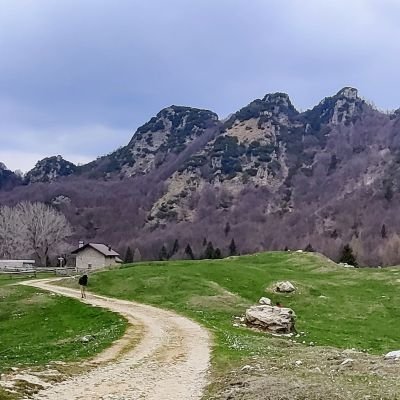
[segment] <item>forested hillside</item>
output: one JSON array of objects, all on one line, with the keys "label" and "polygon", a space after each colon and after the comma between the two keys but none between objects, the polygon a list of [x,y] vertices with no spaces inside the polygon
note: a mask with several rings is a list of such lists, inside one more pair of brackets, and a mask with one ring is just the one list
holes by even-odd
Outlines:
[{"label": "forested hillside", "polygon": [[400,112],[382,113],[358,96],[357,89],[344,88],[335,95],[324,99],[312,109],[302,112],[296,110],[287,94],[273,93],[253,101],[222,122],[214,112],[187,107],[172,106],[162,110],[148,122],[139,128],[126,146],[83,166],[76,166],[58,157],[44,159],[22,179],[5,168],[0,168],[0,200],[2,204],[13,204],[20,200],[42,201],[55,206],[65,214],[75,229],[71,243],[80,239],[106,242],[118,248],[124,254],[128,246],[136,252],[136,257],[149,259],[191,257],[188,246],[195,257],[205,256],[207,250],[219,248],[222,255],[289,248],[304,248],[309,246],[337,260],[344,245],[349,243],[361,264],[378,265],[400,263],[400,214],[399,209],[400,169]]}]

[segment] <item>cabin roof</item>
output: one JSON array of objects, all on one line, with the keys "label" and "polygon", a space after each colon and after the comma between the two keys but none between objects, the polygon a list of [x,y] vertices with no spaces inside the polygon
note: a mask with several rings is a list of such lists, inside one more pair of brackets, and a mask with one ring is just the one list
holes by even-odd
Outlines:
[{"label": "cabin roof", "polygon": [[72,251],[72,254],[76,254],[90,247],[107,257],[118,257],[119,253],[112,249],[111,246],[108,246],[104,244],[96,243],[87,243],[87,244]]}]

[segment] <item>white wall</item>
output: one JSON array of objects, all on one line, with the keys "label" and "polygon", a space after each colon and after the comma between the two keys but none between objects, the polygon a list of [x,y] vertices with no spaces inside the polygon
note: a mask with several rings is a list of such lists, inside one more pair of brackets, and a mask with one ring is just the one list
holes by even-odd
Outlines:
[{"label": "white wall", "polygon": [[[105,257],[104,255],[90,247],[88,247],[76,254],[76,267],[78,271],[88,271],[106,267],[109,266],[116,265],[115,257]],[[89,269],[89,264],[91,266]]]}]

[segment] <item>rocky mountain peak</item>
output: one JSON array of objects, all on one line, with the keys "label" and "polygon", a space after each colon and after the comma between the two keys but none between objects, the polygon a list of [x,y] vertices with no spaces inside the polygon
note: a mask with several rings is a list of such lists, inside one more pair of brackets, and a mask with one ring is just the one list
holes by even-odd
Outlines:
[{"label": "rocky mountain peak", "polygon": [[348,126],[360,119],[365,103],[358,95],[358,90],[351,87],[345,87],[333,96],[325,98],[316,106],[310,110],[306,111],[303,115],[308,126],[314,130],[319,130],[322,123],[323,124],[343,125]]},{"label": "rocky mountain peak", "polygon": [[218,115],[208,110],[206,110],[182,106],[172,105],[161,110],[156,116],[151,118],[147,123],[138,128],[130,143],[133,144],[136,140],[141,138],[141,134],[159,132],[163,132],[175,130],[180,130],[184,134],[189,134],[194,129],[204,129],[209,121],[218,121]]},{"label": "rocky mountain peak", "polygon": [[266,94],[262,100],[264,102],[276,105],[288,107],[291,107],[292,105],[288,94],[279,92],[275,92],[277,93],[270,93]]},{"label": "rocky mountain peak", "polygon": [[345,87],[339,91],[336,95],[336,97],[348,99],[346,100],[353,100],[358,99],[358,90],[355,88],[349,87]]},{"label": "rocky mountain peak", "polygon": [[18,185],[22,182],[21,176],[17,175],[16,173],[8,169],[4,163],[0,162],[0,190],[8,190],[13,188]]},{"label": "rocky mountain peak", "polygon": [[76,165],[66,160],[62,156],[58,155],[56,156],[48,157],[38,161],[34,168],[27,173],[25,177],[25,182],[29,184],[39,182],[50,182],[55,180],[60,177],[70,175],[74,173],[77,169]]},{"label": "rocky mountain peak", "polygon": [[95,167],[100,174],[110,176],[118,172],[123,177],[131,177],[145,174],[159,167],[166,162],[170,154],[175,156],[183,152],[193,141],[202,136],[205,131],[209,128],[217,127],[218,121],[218,116],[213,111],[182,106],[172,105],[163,109],[146,123],[137,129],[128,145],[118,150],[100,161]]}]

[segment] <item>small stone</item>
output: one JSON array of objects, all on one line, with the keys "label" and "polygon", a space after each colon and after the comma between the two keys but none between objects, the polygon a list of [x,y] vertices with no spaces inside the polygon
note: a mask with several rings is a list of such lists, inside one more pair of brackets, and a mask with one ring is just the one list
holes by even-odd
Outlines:
[{"label": "small stone", "polygon": [[83,343],[87,343],[91,341],[92,339],[93,341],[93,336],[89,335],[86,335],[82,337],[81,336],[80,341]]},{"label": "small stone", "polygon": [[270,299],[266,297],[261,297],[259,301],[259,304],[268,305],[272,305],[272,303],[271,299]]},{"label": "small stone", "polygon": [[386,354],[384,357],[387,360],[396,360],[394,361],[400,360],[400,350],[396,350],[398,351],[392,351]]},{"label": "small stone", "polygon": [[354,360],[350,358],[345,359],[340,365],[343,366],[352,366],[352,364]]}]

